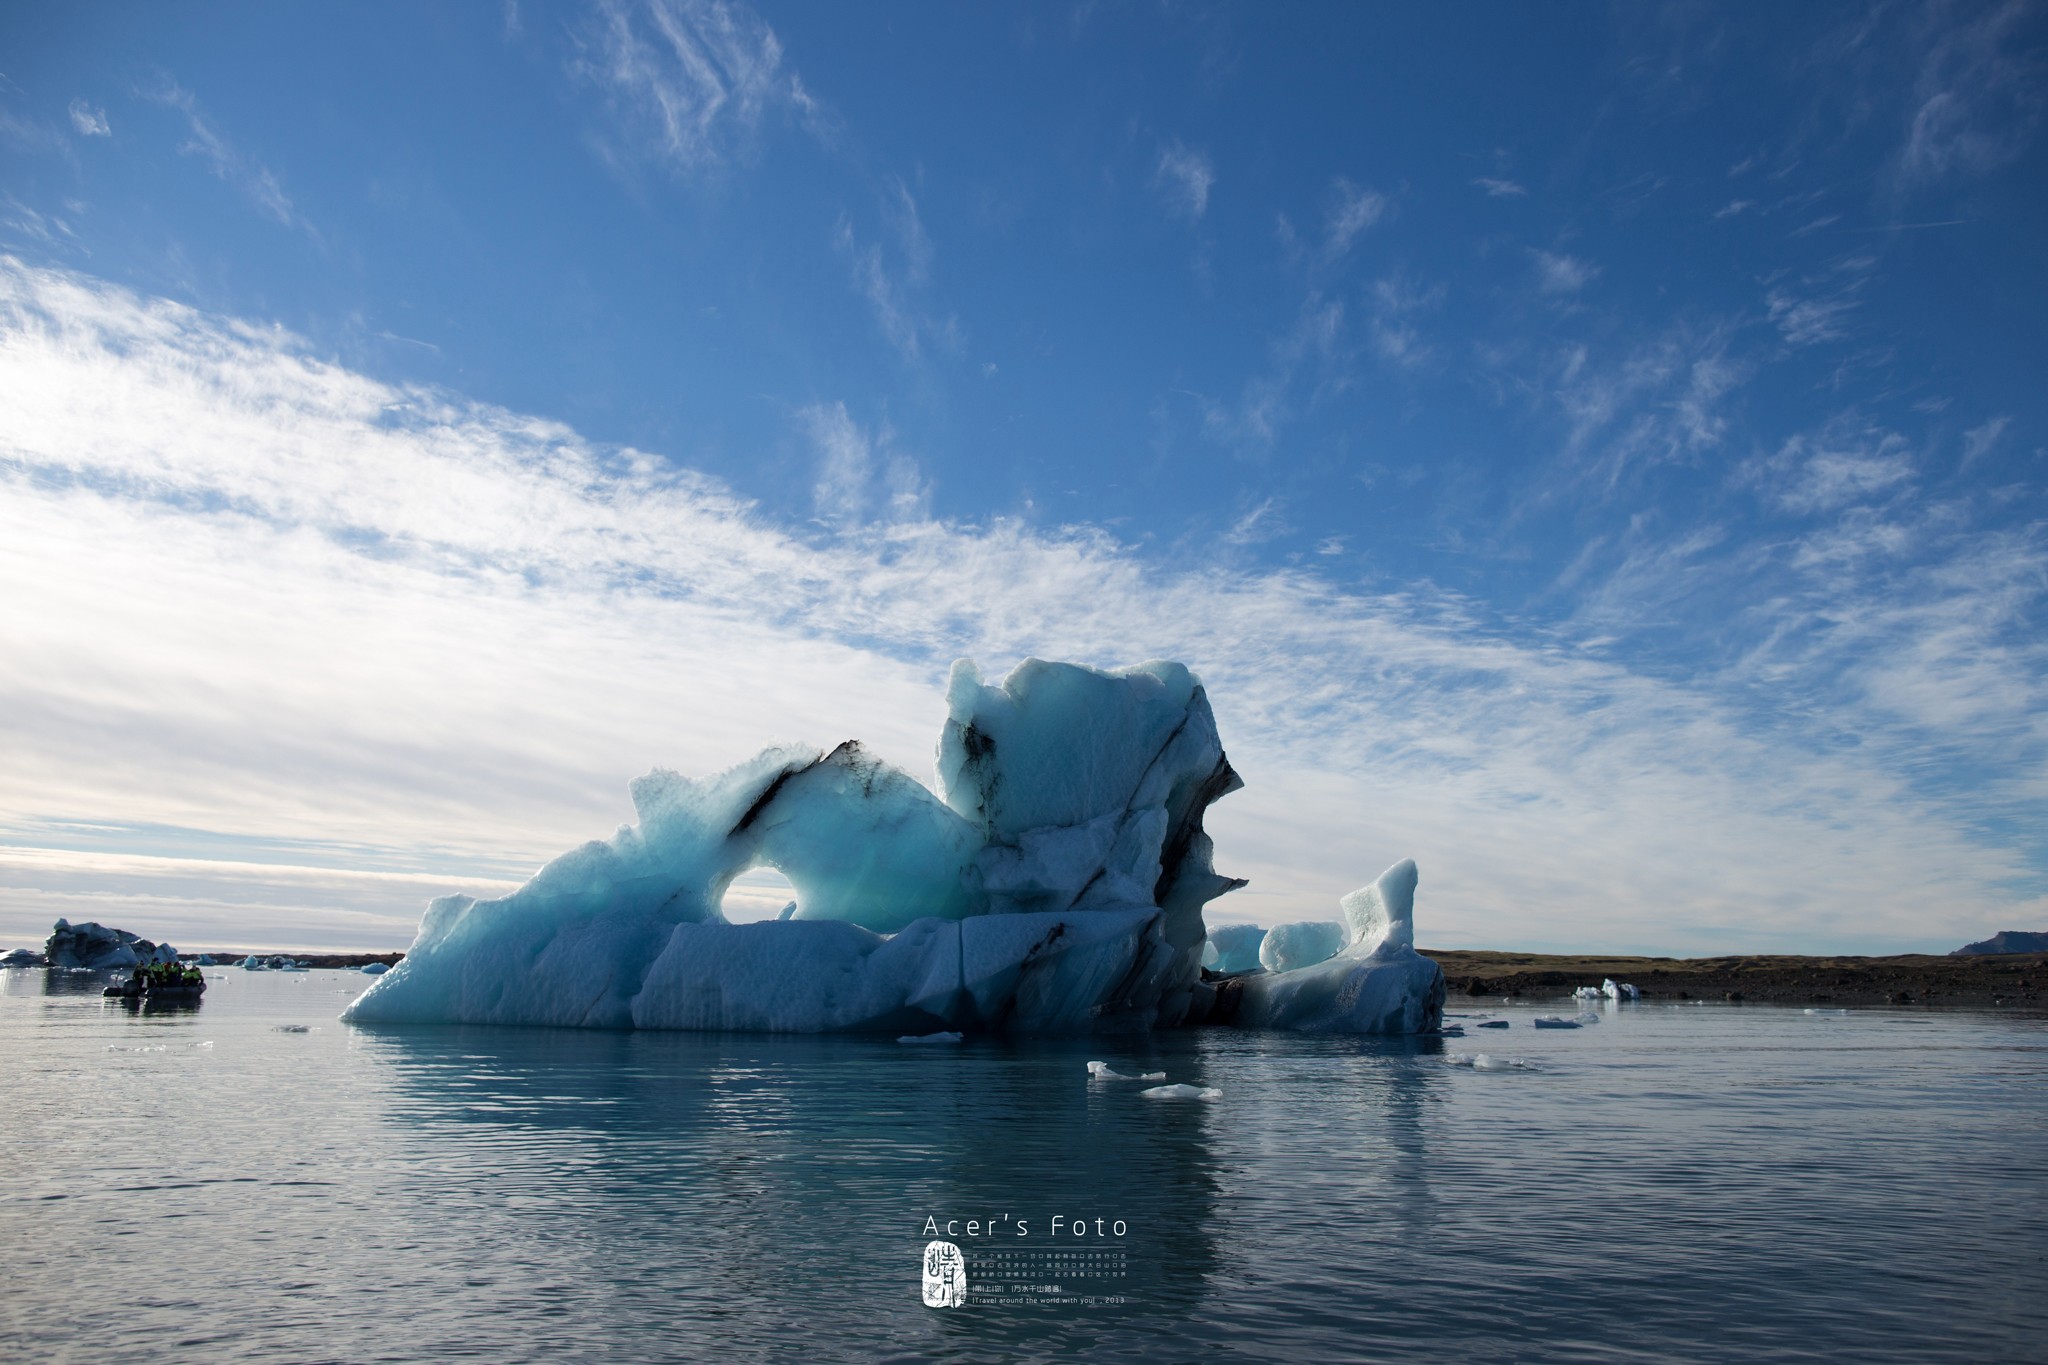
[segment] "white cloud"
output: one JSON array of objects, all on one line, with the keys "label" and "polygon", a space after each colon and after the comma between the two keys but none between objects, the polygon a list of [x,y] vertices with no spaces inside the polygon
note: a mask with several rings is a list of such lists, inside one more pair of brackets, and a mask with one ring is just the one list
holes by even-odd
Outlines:
[{"label": "white cloud", "polygon": [[69,114],[74,127],[81,136],[111,137],[111,129],[104,109],[95,109],[82,99],[74,99],[69,106]]},{"label": "white cloud", "polygon": [[182,154],[196,156],[205,161],[218,179],[237,187],[267,214],[281,224],[313,232],[311,224],[300,215],[272,171],[242,154],[201,111],[194,95],[168,79],[148,94],[151,99],[184,113],[191,137],[179,149]]},{"label": "white cloud", "polygon": [[906,360],[915,361],[923,356],[927,343],[936,343],[944,350],[958,350],[962,340],[958,323],[953,317],[938,318],[924,308],[921,301],[930,283],[934,251],[913,196],[901,180],[892,180],[882,199],[890,242],[862,241],[851,222],[842,216],[836,231],[836,244],[851,265],[853,287],[869,302],[879,328]]},{"label": "white cloud", "polygon": [[1837,425],[1818,438],[1795,437],[1786,442],[1772,461],[1776,500],[1786,511],[1807,514],[1832,511],[1888,493],[1909,482],[1915,471],[1905,440],[1896,433]]},{"label": "white cloud", "polygon": [[576,71],[603,89],[628,144],[624,156],[649,155],[683,172],[700,171],[723,162],[745,147],[769,111],[781,108],[808,115],[816,110],[799,77],[784,66],[782,45],[770,26],[748,7],[723,0],[600,0],[596,27],[583,44]]},{"label": "white cloud", "polygon": [[[1426,583],[1360,593],[1308,571],[1232,568],[1232,556],[1155,561],[1097,529],[879,519],[822,535],[785,529],[723,485],[638,451],[597,446],[554,422],[338,369],[277,328],[206,316],[82,277],[0,261],[0,752],[0,843],[10,847],[0,928],[26,934],[58,904],[111,906],[147,932],[180,911],[246,940],[291,942],[316,913],[320,937],[398,933],[422,894],[472,874],[489,885],[625,818],[624,780],[658,763],[701,773],[776,738],[863,739],[915,772],[927,770],[949,658],[972,653],[997,674],[1026,653],[1110,663],[1181,656],[1204,676],[1245,790],[1213,814],[1220,866],[1255,880],[1228,913],[1268,922],[1328,914],[1332,899],[1406,853],[1423,865],[1422,935],[1427,943],[1655,949],[1941,946],[2029,912],[2011,888],[2038,885],[2024,850],[1983,831],[1983,791],[1948,801],[1917,792],[1885,729],[1944,714],[2012,751],[1990,785],[2038,802],[2013,732],[2041,715],[2036,657],[2011,652],[2040,548],[2011,542],[1953,569],[2007,595],[1971,597],[1970,635],[1946,634],[1938,582],[1900,605],[1914,619],[1854,617],[1875,638],[1914,642],[1915,669],[1871,674],[1810,733],[1791,711],[1754,730],[1736,692],[1627,670],[1548,632],[1519,632]],[[832,405],[808,419],[880,478],[886,442]],[[315,869],[282,890],[248,869],[275,840],[320,851],[276,860]],[[1808,686],[1840,669],[1826,652],[1777,662]],[[50,857],[78,821],[109,830],[92,851]],[[205,852],[140,848],[143,830],[180,830]],[[166,856],[194,866],[108,865],[113,855]],[[1858,750],[1830,742],[1841,725],[1872,737]],[[1253,535],[1278,504],[1246,512]]]},{"label": "white cloud", "polygon": [[1751,200],[1734,199],[1713,214],[1714,220],[1721,220],[1741,214],[1752,206]]},{"label": "white cloud", "polygon": [[1573,256],[1538,249],[1530,252],[1536,266],[1538,286],[1541,292],[1551,295],[1575,294],[1593,280],[1600,272],[1598,267]]},{"label": "white cloud", "polygon": [[1473,179],[1472,184],[1485,190],[1489,197],[1521,197],[1527,194],[1526,188],[1513,180],[1485,177]]},{"label": "white cloud", "polygon": [[1326,262],[1333,262],[1345,255],[1359,235],[1379,221],[1386,211],[1387,201],[1381,194],[1358,187],[1347,179],[1339,177],[1332,184],[1332,203],[1326,217],[1323,253]]},{"label": "white cloud", "polygon": [[1910,120],[1898,162],[1898,176],[1905,186],[1929,185],[1955,174],[1978,174],[2008,163],[2024,151],[2040,121],[2045,102],[2041,94],[2044,70],[2039,47],[2025,36],[2036,11],[2023,0],[1959,11],[1965,19],[1944,24],[1957,11],[1930,11],[1930,26],[1940,29],[1927,40],[1913,95]]},{"label": "white cloud", "polygon": [[2011,420],[2010,415],[1995,415],[1980,425],[1964,432],[1964,446],[1961,458],[1961,468],[1967,470],[1995,446],[2009,427]]},{"label": "white cloud", "polygon": [[843,402],[808,406],[797,415],[818,452],[818,473],[812,490],[817,515],[828,521],[855,523],[867,520],[877,507],[885,518],[898,521],[923,519],[930,495],[914,460],[891,449],[892,437],[886,426],[875,436],[862,429],[852,418]]},{"label": "white cloud", "polygon": [[1290,329],[1270,344],[1268,366],[1246,382],[1235,406],[1203,400],[1204,428],[1211,437],[1254,451],[1269,450],[1277,440],[1283,427],[1305,406],[1312,406],[1322,393],[1340,391],[1350,383],[1348,360],[1341,344],[1345,311],[1341,302],[1310,293]]},{"label": "white cloud", "polygon": [[1154,184],[1162,190],[1172,211],[1192,221],[1203,217],[1216,176],[1210,158],[1201,151],[1189,148],[1176,141],[1163,148],[1154,176]]},{"label": "white cloud", "polygon": [[1778,327],[1785,340],[1794,346],[1805,346],[1838,339],[1846,334],[1843,321],[1847,313],[1857,306],[1856,300],[1845,292],[1819,297],[1800,297],[1787,290],[1773,289],[1765,296],[1770,318]]}]

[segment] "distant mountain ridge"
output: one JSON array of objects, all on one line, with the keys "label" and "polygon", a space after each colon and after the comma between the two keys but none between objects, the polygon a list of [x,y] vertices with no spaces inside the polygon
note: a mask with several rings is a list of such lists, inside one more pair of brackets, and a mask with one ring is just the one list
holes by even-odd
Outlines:
[{"label": "distant mountain ridge", "polygon": [[2008,931],[2000,931],[1990,939],[1967,945],[1952,952],[1949,956],[1962,956],[2048,952],[2048,932]]}]

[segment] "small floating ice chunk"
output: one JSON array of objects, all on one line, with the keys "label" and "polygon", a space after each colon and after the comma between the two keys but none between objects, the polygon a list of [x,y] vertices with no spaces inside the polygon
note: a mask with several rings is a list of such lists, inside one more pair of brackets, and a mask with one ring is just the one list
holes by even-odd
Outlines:
[{"label": "small floating ice chunk", "polygon": [[900,1044],[957,1044],[963,1042],[964,1034],[956,1031],[941,1031],[922,1035],[902,1035],[896,1040]]},{"label": "small floating ice chunk", "polygon": [[382,975],[390,970],[390,965],[382,962],[371,962],[365,964],[360,968],[360,972],[365,975],[377,976]]},{"label": "small floating ice chunk", "polygon": [[1602,988],[1593,986],[1585,986],[1576,989],[1573,993],[1574,998],[1585,1000],[1594,1000],[1602,998]]},{"label": "small floating ice chunk", "polygon": [[1538,1029],[1575,1029],[1581,1027],[1581,1023],[1579,1019],[1568,1020],[1555,1016],[1537,1017],[1532,1022],[1534,1027]]},{"label": "small floating ice chunk", "polygon": [[1163,1081],[1167,1077],[1165,1072],[1151,1072],[1133,1075],[1117,1072],[1106,1063],[1098,1060],[1091,1060],[1087,1065],[1091,1079],[1102,1080],[1143,1081]]},{"label": "small floating ice chunk", "polygon": [[1475,1027],[1487,1029],[1506,1029],[1512,1026],[1509,1020],[1494,1020],[1478,1023]]},{"label": "small floating ice chunk", "polygon": [[1841,1008],[1806,1008],[1803,1013],[1809,1016],[1846,1016],[1851,1011]]},{"label": "small floating ice chunk", "polygon": [[310,1031],[309,1026],[302,1024],[286,1024],[274,1026],[273,1031],[284,1033],[304,1034]]},{"label": "small floating ice chunk", "polygon": [[1535,1070],[1540,1069],[1532,1062],[1518,1058],[1497,1057],[1489,1054],[1452,1054],[1444,1059],[1447,1065],[1481,1071]]},{"label": "small floating ice chunk", "polygon": [[1589,1010],[1575,1016],[1575,1021],[1583,1026],[1601,1023],[1601,1017],[1597,1012]]},{"label": "small floating ice chunk", "polygon": [[1140,1092],[1140,1096],[1151,1099],[1180,1099],[1213,1100],[1222,1098],[1222,1090],[1185,1084],[1172,1084],[1152,1087]]}]

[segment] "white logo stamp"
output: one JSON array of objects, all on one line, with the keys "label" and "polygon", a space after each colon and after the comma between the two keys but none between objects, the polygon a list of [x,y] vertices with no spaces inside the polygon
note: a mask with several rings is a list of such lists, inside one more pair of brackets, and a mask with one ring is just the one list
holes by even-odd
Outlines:
[{"label": "white logo stamp", "polygon": [[959,1306],[965,1302],[967,1287],[964,1257],[959,1247],[950,1241],[937,1240],[929,1243],[924,1251],[922,1283],[924,1305],[934,1308],[947,1308]]}]

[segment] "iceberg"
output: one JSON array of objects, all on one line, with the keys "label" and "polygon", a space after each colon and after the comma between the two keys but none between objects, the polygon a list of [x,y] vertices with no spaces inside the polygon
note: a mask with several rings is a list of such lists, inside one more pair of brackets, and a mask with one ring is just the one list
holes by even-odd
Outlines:
[{"label": "iceberg", "polygon": [[41,967],[48,965],[44,954],[31,949],[19,948],[0,955],[0,967],[24,968]]},{"label": "iceberg", "polygon": [[61,917],[55,923],[42,953],[50,967],[93,970],[126,969],[144,965],[173,963],[178,960],[177,951],[171,945],[154,943],[128,931],[109,928],[94,922],[73,925]]},{"label": "iceberg", "polygon": [[1201,967],[1220,974],[1233,974],[1261,968],[1260,949],[1268,931],[1263,927],[1252,925],[1227,925],[1210,930],[1201,961]]},{"label": "iceberg", "polygon": [[1149,1099],[1180,1099],[1213,1100],[1223,1097],[1220,1089],[1179,1083],[1152,1087],[1139,1092],[1141,1097]]},{"label": "iceberg", "polygon": [[[630,784],[637,822],[555,858],[515,892],[489,901],[454,895],[431,901],[408,954],[350,1005],[343,1018],[357,1024],[457,1022],[619,1028],[926,1034],[1132,1031],[1206,1023],[1366,1032],[1420,1032],[1441,1022],[1442,972],[1412,950],[1413,862],[1346,898],[1331,957],[1314,966],[1204,982],[1205,905],[1245,883],[1215,872],[1203,811],[1243,784],[1225,756],[1204,688],[1183,664],[1159,661],[1113,671],[1031,659],[993,687],[964,659],[951,670],[934,791],[850,741],[828,751],[778,745],[725,772],[699,779],[660,769]],[[733,924],[719,908],[732,880],[759,865],[777,869],[798,893],[781,920]]]},{"label": "iceberg", "polygon": [[1347,895],[1339,902],[1345,943],[1332,957],[1312,965],[1236,979],[1235,1021],[1243,1026],[1318,1032],[1406,1035],[1440,1030],[1447,987],[1440,967],[1413,947],[1413,907],[1420,874],[1413,859],[1397,863],[1372,883]]}]

